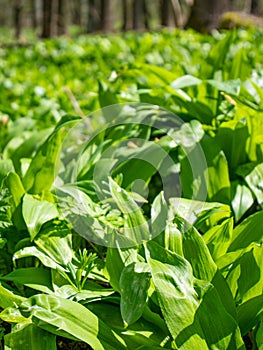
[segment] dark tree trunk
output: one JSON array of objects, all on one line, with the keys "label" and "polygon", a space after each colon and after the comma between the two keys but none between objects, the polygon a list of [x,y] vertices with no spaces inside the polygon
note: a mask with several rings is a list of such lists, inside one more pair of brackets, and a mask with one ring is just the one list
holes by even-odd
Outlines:
[{"label": "dark tree trunk", "polygon": [[44,38],[51,38],[58,35],[58,15],[59,5],[58,0],[43,0],[43,8],[42,33],[41,37]]},{"label": "dark tree trunk", "polygon": [[251,5],[251,13],[255,15],[261,15],[262,13],[261,14],[260,1],[258,0],[252,0]]},{"label": "dark tree trunk", "polygon": [[161,26],[166,27],[174,27],[175,23],[174,21],[174,17],[172,11],[171,0],[161,0],[160,4]]},{"label": "dark tree trunk", "polygon": [[148,31],[150,28],[149,17],[149,13],[146,0],[143,0],[143,16],[144,22],[144,26]]},{"label": "dark tree trunk", "polygon": [[104,32],[109,32],[113,30],[112,12],[111,9],[111,0],[101,0],[100,22],[100,29]]},{"label": "dark tree trunk", "polygon": [[63,35],[67,34],[68,18],[68,0],[58,0],[58,8],[57,27],[57,34],[59,35]]},{"label": "dark tree trunk", "polygon": [[15,34],[15,38],[18,39],[20,38],[22,29],[22,17],[23,1],[21,0],[15,0],[14,5],[14,16]]},{"label": "dark tree trunk", "polygon": [[208,32],[213,29],[218,27],[219,22],[220,18],[223,13],[227,8],[227,0],[195,0],[193,7],[192,7],[190,16],[188,21],[187,26],[201,32]]},{"label": "dark tree trunk", "polygon": [[97,4],[98,6],[98,1],[94,0],[88,0],[88,17],[87,32],[90,33],[91,33],[98,30],[99,28],[100,20],[99,13],[100,7],[95,5]]},{"label": "dark tree trunk", "polygon": [[229,1],[228,8],[227,10],[234,11],[235,9],[235,1],[233,0],[229,0],[228,3]]},{"label": "dark tree trunk", "polygon": [[145,28],[144,25],[144,1],[142,0],[133,0],[133,29],[136,30],[141,30]]},{"label": "dark tree trunk", "polygon": [[130,1],[126,0],[122,0],[122,21],[123,19],[122,30],[124,31],[131,30],[132,28],[132,22],[131,9],[131,5]]},{"label": "dark tree trunk", "polygon": [[32,28],[35,29],[37,28],[37,17],[36,8],[36,4],[35,0],[30,0],[31,8]]},{"label": "dark tree trunk", "polygon": [[44,38],[50,38],[51,36],[51,19],[52,15],[51,12],[52,4],[52,0],[43,0],[43,7],[42,12],[43,10],[42,25],[42,33],[41,37]]},{"label": "dark tree trunk", "polygon": [[81,17],[81,0],[73,0],[75,1],[71,1],[72,5],[72,20],[73,24],[77,25],[81,25],[82,22]]}]

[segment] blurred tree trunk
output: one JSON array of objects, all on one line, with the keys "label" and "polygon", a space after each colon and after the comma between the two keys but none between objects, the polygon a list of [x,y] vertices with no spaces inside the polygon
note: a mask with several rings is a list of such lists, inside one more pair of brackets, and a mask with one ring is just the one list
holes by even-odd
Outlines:
[{"label": "blurred tree trunk", "polygon": [[171,0],[172,8],[172,9],[174,16],[176,24],[177,27],[182,28],[184,23],[183,18],[182,10],[180,4],[179,0]]},{"label": "blurred tree trunk", "polygon": [[229,0],[228,3],[229,1],[228,8],[227,10],[234,11],[235,9],[235,1],[233,0]]},{"label": "blurred tree trunk", "polygon": [[57,34],[59,35],[63,35],[67,34],[68,24],[68,17],[69,7],[68,0],[58,0],[58,7],[57,26]]},{"label": "blurred tree trunk", "polygon": [[90,33],[91,33],[98,30],[99,28],[100,21],[99,12],[100,11],[99,6],[95,6],[99,4],[98,3],[98,1],[94,0],[88,0],[88,17],[87,32]]},{"label": "blurred tree trunk", "polygon": [[136,30],[141,30],[145,28],[144,21],[144,0],[133,0],[133,29]]},{"label": "blurred tree trunk", "polygon": [[148,30],[150,29],[149,16],[150,18],[149,13],[146,0],[144,0],[143,3],[143,15],[144,23],[144,27]]},{"label": "blurred tree trunk", "polygon": [[161,0],[160,5],[161,24],[162,26],[167,27],[174,27],[175,23],[173,13],[171,4],[171,0]]},{"label": "blurred tree trunk", "polygon": [[255,15],[261,15],[261,13],[260,0],[252,0],[251,3],[251,13]]},{"label": "blurred tree trunk", "polygon": [[51,10],[52,6],[52,0],[43,0],[43,7],[42,12],[43,10],[42,23],[42,33],[41,37],[44,38],[50,38],[51,36],[51,19],[52,15]]},{"label": "blurred tree trunk", "polygon": [[111,5],[112,7],[112,1],[110,0],[101,0],[100,19],[100,29],[104,32],[109,32],[113,30],[113,23]]},{"label": "blurred tree trunk", "polygon": [[15,34],[15,38],[18,39],[20,38],[22,29],[22,14],[23,4],[23,0],[15,0],[14,3],[14,18]]},{"label": "blurred tree trunk", "polygon": [[131,30],[132,28],[132,27],[131,4],[129,0],[122,0],[122,22],[123,20],[122,29],[124,31]]},{"label": "blurred tree trunk", "polygon": [[43,6],[42,29],[42,33],[41,38],[51,38],[58,35],[62,35],[67,33],[68,21],[68,14],[69,10],[68,5],[68,0],[43,0]]},{"label": "blurred tree trunk", "polygon": [[223,13],[227,8],[228,2],[227,0],[195,0],[191,10],[191,13],[188,21],[187,26],[201,32],[207,32],[215,28],[217,28],[220,20],[220,18]]},{"label": "blurred tree trunk", "polygon": [[251,13],[252,4],[252,0],[246,0],[245,3],[245,7],[244,5],[245,9],[246,14],[247,13]]},{"label": "blurred tree trunk", "polygon": [[75,1],[71,1],[72,7],[71,6],[72,12],[72,20],[73,24],[77,25],[81,25],[81,7],[81,0],[73,0]]},{"label": "blurred tree trunk", "polygon": [[30,0],[31,11],[32,19],[32,28],[35,29],[37,28],[37,20],[36,5],[36,1],[34,0]]}]

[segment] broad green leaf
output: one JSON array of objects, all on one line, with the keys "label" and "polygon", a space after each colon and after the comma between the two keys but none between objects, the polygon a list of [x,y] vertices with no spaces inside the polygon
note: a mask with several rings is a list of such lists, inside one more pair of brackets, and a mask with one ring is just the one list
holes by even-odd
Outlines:
[{"label": "broad green leaf", "polygon": [[14,306],[5,308],[0,314],[0,319],[1,319],[6,322],[11,323],[16,323],[30,324],[31,322],[31,320],[23,316],[18,308],[19,307],[15,304]]},{"label": "broad green leaf", "polygon": [[[179,229],[177,224],[172,221],[174,220],[169,220],[167,223],[164,236],[164,241],[165,242],[160,245],[162,246],[169,250],[182,256],[183,256],[182,241],[182,234]],[[160,240],[156,241],[160,244]]]},{"label": "broad green leaf", "polygon": [[255,338],[256,342],[257,345],[259,350],[262,350],[263,348],[263,322],[261,321],[258,328],[257,329]]},{"label": "broad green leaf", "polygon": [[109,89],[103,82],[99,81],[98,83],[99,89],[99,100],[101,108],[114,105],[117,105],[119,102],[115,94],[110,91]]},{"label": "broad green leaf", "polygon": [[229,288],[227,284],[218,269],[215,263],[210,254],[209,250],[204,241],[202,237],[193,226],[183,234],[182,239],[182,243],[184,256],[190,263],[192,267],[193,271],[193,275],[198,279],[210,282],[215,287],[223,305],[228,313],[234,318],[236,317],[236,313],[234,301]]},{"label": "broad green leaf", "polygon": [[244,47],[242,47],[236,52],[232,61],[232,67],[230,72],[229,73],[229,79],[241,79],[239,80],[244,81],[249,78],[250,78],[252,69],[250,62],[248,58],[247,53]]},{"label": "broad green leaf", "polygon": [[25,224],[22,215],[22,199],[25,193],[25,190],[22,183],[20,178],[16,173],[10,172],[6,178],[5,183],[7,187],[11,194],[12,221],[13,221],[14,225],[19,229],[23,229],[25,228]]},{"label": "broad green leaf", "polygon": [[176,90],[177,89],[182,89],[191,86],[199,85],[202,81],[199,79],[193,76],[189,75],[185,75],[179,78],[178,78],[171,83],[171,87]]},{"label": "broad green leaf", "polygon": [[228,252],[233,252],[239,249],[243,249],[248,247],[252,243],[261,243],[263,236],[263,212],[261,211],[249,216],[243,221],[234,229],[232,242],[229,247]]},{"label": "broad green leaf", "polygon": [[163,239],[163,233],[165,229],[168,216],[168,207],[164,197],[164,195],[162,191],[160,194],[156,196],[152,204],[151,211],[151,229],[152,237],[156,239],[158,242]]},{"label": "broad green leaf", "polygon": [[125,266],[127,266],[132,263],[137,262],[137,249],[136,249],[132,247],[130,248],[108,248],[106,256],[106,267],[107,273],[109,276],[109,280],[111,285],[116,291],[120,292],[120,284],[119,286],[121,274]]},{"label": "broad green leaf", "polygon": [[237,307],[238,320],[239,326],[241,330],[241,334],[244,335],[248,333],[254,326],[262,320],[263,312],[263,295],[259,295],[249,300]]},{"label": "broad green leaf", "polygon": [[[192,120],[188,123],[183,123],[179,129],[179,130],[169,133],[173,140],[175,142],[182,146],[184,148],[192,147],[200,141],[204,135],[204,131],[200,122],[196,120]],[[201,157],[201,153],[200,151],[200,155]],[[202,161],[202,159],[199,160]]]},{"label": "broad green leaf", "polygon": [[[194,322],[194,316],[195,312],[198,307],[198,296],[194,288],[194,278],[192,274],[192,270],[190,264],[184,259],[178,255],[165,250],[152,241],[147,244],[147,260],[150,266],[154,285],[156,289],[163,316],[171,333],[174,338],[187,327]],[[205,345],[205,342],[197,337],[196,341],[199,346]],[[190,333],[189,337],[193,335]]]},{"label": "broad green leaf", "polygon": [[34,256],[35,257],[39,259],[43,265],[52,269],[64,269],[60,266],[52,259],[40,250],[35,246],[29,246],[31,247],[26,247],[19,250],[15,252],[15,253],[13,256],[13,260],[16,260],[21,258],[30,257]]},{"label": "broad green leaf", "polygon": [[13,293],[13,292],[7,289],[3,286],[0,283],[0,307],[4,309],[8,307],[11,307],[15,305],[20,305],[21,303],[22,302],[26,300],[27,299],[23,297]]},{"label": "broad green leaf", "polygon": [[124,236],[132,239],[135,243],[140,243],[144,240],[148,240],[150,238],[148,225],[146,220],[143,214],[141,209],[131,197],[128,192],[121,188],[116,182],[109,178],[109,182],[111,194],[119,209],[126,217],[124,228]]},{"label": "broad green leaf", "polygon": [[237,303],[242,303],[262,293],[263,277],[262,269],[263,259],[263,251],[261,246],[254,245],[250,249],[246,251],[239,257],[231,263],[229,265],[227,273],[225,278],[229,285],[233,295]]},{"label": "broad green leaf", "polygon": [[232,200],[231,204],[235,216],[235,220],[238,221],[246,212],[252,205],[254,201],[254,199],[251,191],[245,184],[240,181],[232,181],[231,184]]},{"label": "broad green leaf", "polygon": [[[178,347],[182,349],[190,349],[194,346],[204,349],[215,347],[222,349],[236,348],[245,349],[236,322],[226,311],[216,290],[209,282],[197,281],[193,276],[190,264],[184,259],[176,254],[164,250],[160,247],[154,247],[158,244],[148,243],[147,247],[149,251],[147,259],[150,265],[154,284],[157,292],[158,298],[163,315],[169,329]],[[215,310],[215,314],[211,314],[211,308]],[[155,256],[155,259],[150,258],[149,256]]]},{"label": "broad green leaf", "polygon": [[169,200],[170,204],[169,209],[169,216],[173,218],[176,215],[178,215],[191,224],[193,224],[197,227],[202,227],[202,231],[205,231],[204,226],[207,229],[216,225],[223,220],[230,217],[231,213],[230,207],[221,203],[214,202],[212,203],[194,200],[182,198],[170,198]]},{"label": "broad green leaf", "polygon": [[58,167],[59,160],[58,156],[61,148],[62,138],[64,132],[63,127],[52,134],[43,144],[38,150],[31,163],[23,179],[23,184],[27,192],[33,194],[39,194],[45,191],[49,191],[53,183]]},{"label": "broad green leaf", "polygon": [[148,290],[150,286],[150,273],[148,265],[145,263],[138,263],[132,263],[125,267],[122,271],[120,278],[120,284],[121,300],[120,307],[121,313],[124,323],[128,325],[134,323],[141,317],[145,307],[148,293]]},{"label": "broad green leaf", "polygon": [[215,261],[226,253],[230,244],[232,239],[233,223],[233,218],[223,220],[222,224],[213,227],[205,233],[203,237],[206,244],[212,256]]},{"label": "broad green leaf", "polygon": [[22,209],[23,213],[23,217],[27,226],[28,230],[30,234],[31,240],[33,240],[39,232],[43,224],[59,216],[58,210],[54,204],[47,201],[35,199],[33,196],[26,194],[23,199],[23,204]]},{"label": "broad green leaf", "polygon": [[[159,170],[162,174],[164,164],[168,163],[169,165],[173,165],[172,160],[168,157],[167,146],[162,144],[159,142],[148,141],[141,147],[134,149],[130,149],[127,147],[122,148],[122,156],[126,158],[113,170],[112,177],[114,177],[118,174],[123,174],[123,181],[122,186],[126,188],[130,185],[137,179],[142,179],[147,184],[155,173]],[[118,155],[116,152],[115,157],[120,158],[119,149],[118,150]],[[125,155],[125,151],[127,152],[126,156]]]},{"label": "broad green leaf", "polygon": [[8,334],[4,337],[5,345],[5,350],[21,350],[19,349],[28,350],[36,350],[34,349],[43,350],[57,350],[56,341],[56,336],[32,324],[29,324],[19,329]]},{"label": "broad green leaf", "polygon": [[216,144],[215,140],[207,136],[205,136],[201,141],[201,146],[204,152],[207,165],[207,172],[208,186],[207,193],[209,201],[215,201],[227,204],[230,204],[230,184],[228,164],[224,154],[220,148]]},{"label": "broad green leaf", "polygon": [[0,280],[7,281],[9,281],[27,286],[33,289],[46,293],[52,293],[52,287],[50,271],[42,268],[21,268],[13,271],[7,275],[0,277]]},{"label": "broad green leaf", "polygon": [[54,261],[61,266],[67,266],[68,263],[72,261],[72,256],[73,258],[74,252],[72,246],[72,235],[70,230],[67,226],[62,223],[57,223],[53,222],[47,224],[41,228],[39,233],[35,238],[34,242],[38,248]]},{"label": "broad green leaf", "polygon": [[223,151],[227,159],[230,171],[237,168],[240,164],[244,164],[248,161],[248,157],[246,151],[246,144],[249,136],[248,127],[246,121],[239,121],[233,120],[226,122],[222,123],[218,129],[215,139],[218,144]]},{"label": "broad green leaf", "polygon": [[230,50],[232,42],[234,41],[236,34],[234,31],[228,31],[230,32],[226,33],[223,39],[218,41],[210,50],[208,58],[206,59],[209,64],[211,65],[211,69],[208,68],[208,66],[204,67],[202,73],[209,77],[213,77],[216,72],[224,69],[225,64],[227,59],[227,56]]},{"label": "broad green leaf", "polygon": [[31,161],[32,155],[39,147],[52,131],[53,128],[48,128],[50,129],[45,129],[35,132],[28,138],[17,147],[11,156],[12,161],[13,161],[16,172],[17,172],[21,177],[23,173],[22,164],[22,159],[25,158],[30,158],[30,162]]},{"label": "broad green leaf", "polygon": [[222,92],[224,92],[230,95],[237,95],[240,87],[240,80],[238,79],[234,79],[236,80],[230,80],[223,82],[219,80],[207,80],[207,83],[212,86],[216,88],[218,90]]},{"label": "broad green leaf", "polygon": [[25,302],[20,305],[22,313],[26,316],[32,316],[33,323],[37,326],[47,331],[57,335],[61,334],[63,336],[67,335],[76,339],[84,341],[94,348],[99,350],[102,349],[125,349],[124,342],[103,322],[92,312],[80,304],[66,299],[43,294],[31,297]]},{"label": "broad green leaf", "polygon": [[12,161],[9,159],[5,159],[7,160],[0,159],[0,190],[2,187],[2,183],[4,179],[8,174],[10,172],[14,172],[14,167]]},{"label": "broad green leaf", "polygon": [[249,187],[254,194],[257,199],[258,202],[262,207],[263,203],[263,186],[262,182],[263,174],[263,163],[257,164],[251,163],[249,163],[239,167],[237,170],[237,174],[243,177]]},{"label": "broad green leaf", "polygon": [[170,348],[170,339],[168,330],[164,330],[154,323],[146,321],[145,319],[141,318],[136,322],[126,328],[124,326],[120,311],[119,304],[102,302],[94,302],[87,304],[87,307],[108,325],[125,341],[127,349],[135,349],[140,346],[159,346],[162,344],[166,344],[166,348]]}]

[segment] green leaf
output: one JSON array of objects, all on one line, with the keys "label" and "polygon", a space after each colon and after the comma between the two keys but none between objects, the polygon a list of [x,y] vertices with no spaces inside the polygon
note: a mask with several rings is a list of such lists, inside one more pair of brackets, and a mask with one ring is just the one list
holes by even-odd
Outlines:
[{"label": "green leaf", "polygon": [[203,82],[199,79],[193,76],[189,75],[185,75],[179,78],[178,78],[171,83],[171,86],[174,90],[181,89],[191,86],[199,85],[199,84]]},{"label": "green leaf", "polygon": [[232,181],[231,184],[232,199],[231,203],[235,217],[236,222],[237,221],[246,213],[249,208],[253,205],[254,201],[253,195],[250,189],[244,184],[240,181]]},{"label": "green leaf", "polygon": [[129,194],[129,193],[120,187],[116,182],[109,178],[110,192],[120,211],[125,215],[126,219],[126,224],[124,227],[124,236],[129,238],[135,242],[134,245],[142,242],[142,240],[148,240],[150,237],[148,225],[140,207],[136,203]]},{"label": "green leaf", "polygon": [[211,72],[208,68],[208,66],[204,67],[203,68],[203,72],[206,76],[210,72],[209,77],[213,77],[216,72],[224,69],[225,64],[226,62],[227,56],[230,50],[232,42],[234,41],[236,34],[234,31],[228,31],[230,32],[226,33],[223,39],[218,41],[215,45],[213,45],[211,50],[210,50],[208,58],[206,59],[209,64],[211,65]]},{"label": "green leaf", "polygon": [[36,350],[34,349],[43,350],[57,350],[56,341],[56,336],[32,324],[30,324],[19,328],[15,331],[13,331],[4,337],[5,345],[5,350]]},{"label": "green leaf", "polygon": [[63,133],[65,133],[62,127],[61,129],[59,129],[50,136],[38,150],[36,154],[32,160],[28,169],[23,179],[23,184],[27,192],[33,194],[39,194],[50,189],[53,183],[58,167],[59,158],[58,158],[61,147]]},{"label": "green leaf", "polygon": [[[231,215],[231,211],[229,206],[221,203],[214,202],[212,203],[182,198],[170,198],[169,200],[170,204],[169,209],[169,214],[172,218],[177,215],[178,215],[191,224],[195,224],[195,227],[204,226],[207,228],[213,227],[223,220],[227,218]],[[204,229],[201,231],[205,231]]]},{"label": "green leaf", "polygon": [[[245,349],[236,322],[226,311],[216,290],[209,282],[197,281],[193,276],[191,267],[188,261],[174,253],[164,250],[155,243],[151,242],[146,245],[149,250],[147,254],[147,259],[151,268],[152,276],[163,315],[169,329],[178,347],[182,349],[190,349],[194,346],[204,349],[215,347],[222,349],[236,348]],[[216,313],[211,313],[212,308]],[[150,258],[154,255],[155,259]]]},{"label": "green leaf", "polygon": [[29,246],[31,247],[26,247],[19,250],[15,252],[15,253],[13,256],[13,260],[14,260],[27,257],[31,257],[33,256],[39,259],[43,265],[52,269],[63,268],[60,266],[52,259],[36,247],[34,246]]},{"label": "green leaf", "polygon": [[166,226],[166,222],[168,217],[168,207],[164,197],[164,195],[162,191],[160,194],[156,196],[152,204],[151,211],[151,229],[152,237],[156,239],[157,241],[162,240],[162,234],[164,231]]},{"label": "green leaf", "polygon": [[108,248],[106,258],[106,269],[109,276],[109,280],[111,285],[116,291],[120,292],[120,285],[119,285],[121,274],[125,266],[127,266],[132,263],[137,261],[137,250],[138,249],[130,247],[132,248]]},{"label": "green leaf", "polygon": [[16,173],[10,172],[7,177],[5,181],[6,181],[6,184],[12,196],[13,206],[14,209],[18,207],[24,194],[25,194],[25,190],[21,182],[20,178]]},{"label": "green leaf", "polygon": [[72,261],[74,253],[72,246],[72,237],[70,229],[67,226],[60,222],[56,223],[54,221],[47,224],[41,228],[39,233],[35,239],[34,242],[38,248],[54,261],[61,266],[67,266],[68,263]]},{"label": "green leaf", "polygon": [[52,287],[50,271],[42,268],[21,268],[13,271],[7,275],[0,277],[0,280],[6,281],[10,281],[16,283],[18,283],[43,292],[46,293],[52,293]]},{"label": "green leaf", "polygon": [[151,319],[149,322],[142,318],[141,318],[136,322],[126,328],[124,326],[120,311],[119,305],[116,300],[115,303],[95,302],[87,304],[87,307],[100,318],[102,319],[102,321],[108,325],[125,341],[127,349],[135,349],[140,346],[144,345],[151,346],[159,346],[167,343],[167,348],[169,348],[169,342],[170,338],[167,330],[160,329],[157,325],[151,322]]},{"label": "green leaf", "polygon": [[2,188],[2,184],[4,179],[7,175],[10,172],[14,172],[14,167],[12,161],[9,159],[6,160],[0,159],[0,189]]},{"label": "green leaf", "polygon": [[248,156],[246,150],[246,145],[249,135],[248,126],[246,121],[239,121],[233,120],[226,122],[222,123],[218,129],[215,139],[218,144],[223,151],[227,159],[230,171],[237,168],[241,164],[245,164],[248,160]]},{"label": "green leaf", "polygon": [[20,305],[21,303],[22,302],[26,300],[27,299],[23,297],[15,294],[11,291],[7,289],[0,284],[0,307],[4,309],[16,305]]},{"label": "green leaf", "polygon": [[120,305],[121,313],[124,323],[128,325],[134,323],[141,317],[145,307],[147,298],[148,290],[150,286],[150,274],[149,267],[144,263],[140,263],[132,263],[125,267],[122,271],[120,279],[121,302]]},{"label": "green leaf", "polygon": [[207,175],[208,183],[208,187],[207,192],[209,201],[214,201],[223,203],[230,204],[230,184],[228,164],[225,156],[221,149],[220,149],[213,138],[206,136],[201,140],[201,146],[204,152],[207,165],[207,169],[208,173]]},{"label": "green leaf", "polygon": [[262,320],[263,312],[263,295],[259,295],[249,300],[237,307],[238,320],[239,326],[241,330],[241,334],[244,335],[248,333],[254,326]]},{"label": "green leaf", "polygon": [[221,299],[221,302],[224,306],[227,312],[234,318],[236,318],[236,313],[234,300],[229,288],[226,282],[219,271],[215,263],[210,254],[209,250],[204,241],[203,238],[197,231],[194,227],[190,227],[182,236],[183,250],[184,256],[190,263],[192,267],[193,271],[193,275],[197,278],[201,280],[208,281],[216,288],[217,292]]},{"label": "green leaf", "polygon": [[34,198],[33,196],[26,194],[23,199],[23,205],[22,210],[24,219],[30,234],[31,240],[33,240],[39,232],[43,224],[59,216],[58,210],[54,204],[44,200],[41,201]]},{"label": "green leaf", "polygon": [[17,229],[22,230],[26,228],[24,220],[22,214],[22,199],[25,193],[25,190],[22,183],[20,178],[16,173],[10,172],[6,178],[5,183],[12,196],[11,200],[12,220]]},{"label": "green leaf", "polygon": [[262,293],[263,275],[262,271],[263,257],[263,251],[261,246],[253,245],[248,251],[244,250],[241,256],[236,258],[233,262],[228,261],[228,268],[226,269],[227,273],[225,278],[231,289],[233,296],[235,297],[236,303],[240,304],[244,302],[249,299],[261,294]]},{"label": "green leaf", "polygon": [[124,342],[103,322],[92,312],[80,304],[66,299],[43,294],[30,297],[27,302],[22,303],[20,307],[23,314],[29,316],[33,317],[32,321],[37,326],[47,331],[57,335],[67,336],[71,338],[77,339],[85,342],[94,348],[99,350],[104,348],[111,349],[125,349]]},{"label": "green leaf", "polygon": [[227,251],[232,239],[233,225],[233,218],[223,220],[222,224],[213,227],[205,233],[203,237],[206,244],[212,256],[215,261],[225,254]]},{"label": "green leaf", "polygon": [[238,175],[242,176],[251,190],[254,194],[257,199],[258,202],[262,207],[263,203],[263,187],[262,183],[263,173],[263,163],[257,164],[253,163],[249,163],[239,167],[236,172]]},{"label": "green leaf", "polygon": [[255,340],[259,350],[262,350],[263,348],[263,322],[261,321],[258,328],[256,332]]},{"label": "green leaf", "polygon": [[263,210],[250,216],[243,221],[234,229],[233,234],[233,238],[228,250],[228,252],[233,252],[239,249],[243,249],[248,247],[252,242],[260,243],[262,242],[263,234]]}]

